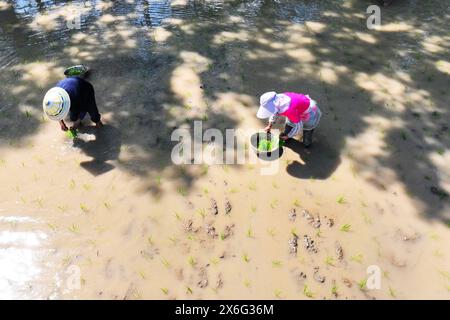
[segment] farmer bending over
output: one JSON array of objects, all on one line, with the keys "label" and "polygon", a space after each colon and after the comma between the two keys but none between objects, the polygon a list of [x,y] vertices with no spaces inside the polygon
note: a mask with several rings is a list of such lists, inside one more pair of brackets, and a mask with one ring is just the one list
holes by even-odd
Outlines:
[{"label": "farmer bending over", "polygon": [[303,131],[303,143],[305,147],[309,147],[312,143],[312,135],[320,120],[321,112],[315,101],[310,98],[309,96],[298,93],[289,92],[278,94],[275,92],[267,92],[260,97],[260,107],[257,113],[257,117],[261,119],[269,118],[269,123],[265,130],[265,131],[270,132],[274,124],[280,115],[286,117],[286,122],[284,132],[281,133],[280,138],[285,141],[290,138],[292,138],[299,133]]},{"label": "farmer bending over", "polygon": [[88,112],[91,119],[96,125],[97,129],[103,126],[99,112],[96,104],[94,88],[91,83],[80,77],[69,77],[57,83],[55,87],[49,90],[45,96],[43,102],[44,113],[52,120],[58,121],[62,130],[67,132],[68,128],[63,120],[69,113],[69,119],[73,123],[70,129],[75,131],[81,124],[81,122]]}]

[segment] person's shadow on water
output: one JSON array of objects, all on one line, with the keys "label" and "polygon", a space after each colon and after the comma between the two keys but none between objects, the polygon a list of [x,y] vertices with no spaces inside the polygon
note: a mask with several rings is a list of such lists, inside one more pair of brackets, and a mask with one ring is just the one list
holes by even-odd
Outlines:
[{"label": "person's shadow on water", "polygon": [[290,149],[299,155],[300,159],[289,164],[286,169],[289,174],[297,178],[304,179],[314,178],[315,179],[326,179],[334,172],[340,163],[340,159],[338,151],[333,149],[329,143],[326,140],[324,136],[315,137],[314,141],[311,147],[307,148],[304,147],[303,143],[295,139],[289,139],[283,147]]},{"label": "person's shadow on water", "polygon": [[74,147],[80,148],[84,153],[92,158],[92,160],[80,163],[81,167],[82,167],[93,175],[96,176],[106,173],[115,168],[113,164],[107,162],[109,161],[118,159],[120,153],[121,143],[121,132],[115,127],[111,125],[105,124],[100,130],[92,126],[84,126],[79,129],[79,136],[74,141]]}]

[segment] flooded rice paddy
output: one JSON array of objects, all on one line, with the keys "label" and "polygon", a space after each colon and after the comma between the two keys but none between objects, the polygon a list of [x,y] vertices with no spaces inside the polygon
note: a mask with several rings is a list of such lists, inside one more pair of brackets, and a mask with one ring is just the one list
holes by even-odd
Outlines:
[{"label": "flooded rice paddy", "polygon": [[[119,1],[2,1],[0,10],[0,298],[69,299],[373,299],[450,299],[450,167],[449,105],[450,65],[450,5],[445,1],[398,0],[390,7],[382,8],[382,26],[377,30],[366,29],[366,8],[372,1],[264,1],[192,1],[187,0]],[[194,120],[202,120],[204,129],[262,128],[266,125],[255,118],[260,93],[271,90],[304,92],[317,100],[324,114],[310,150],[295,141],[285,146],[276,175],[260,175],[261,164],[223,165],[174,165],[171,160],[172,142],[169,137],[175,128],[192,128]],[[88,65],[105,127],[97,132],[87,120],[79,139],[71,140],[42,115],[41,104],[45,92],[63,77],[65,67],[81,63]],[[368,285],[368,266],[379,267],[381,288],[373,290]]]}]

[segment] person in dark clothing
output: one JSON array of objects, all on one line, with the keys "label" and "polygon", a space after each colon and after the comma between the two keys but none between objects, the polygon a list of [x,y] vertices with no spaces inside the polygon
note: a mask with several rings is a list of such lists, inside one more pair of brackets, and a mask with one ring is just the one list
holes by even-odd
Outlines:
[{"label": "person in dark clothing", "polygon": [[69,114],[69,120],[73,123],[70,129],[75,131],[81,124],[81,122],[88,112],[91,119],[96,125],[97,128],[101,128],[103,125],[101,120],[101,116],[96,105],[95,92],[91,83],[80,77],[69,77],[58,82],[55,87],[48,91],[44,99],[43,105],[44,111],[49,118],[53,120],[58,121],[63,131],[69,130],[63,119]]}]

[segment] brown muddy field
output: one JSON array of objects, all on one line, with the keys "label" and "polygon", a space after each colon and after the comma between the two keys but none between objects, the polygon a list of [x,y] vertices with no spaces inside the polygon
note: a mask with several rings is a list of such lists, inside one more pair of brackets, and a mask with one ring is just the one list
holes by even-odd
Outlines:
[{"label": "brown muddy field", "polygon": [[[366,28],[366,9],[372,1],[187,1],[97,1],[91,5],[78,1],[2,1],[0,10],[0,298],[75,299],[450,299],[450,133],[449,129],[450,41],[450,5],[445,1],[398,0],[382,10],[382,25],[377,31]],[[177,127],[192,130],[195,119],[202,122],[203,130],[235,128],[257,131],[266,125],[255,118],[260,94],[270,90],[305,92],[317,100],[324,114],[312,148],[307,150],[296,140],[285,146],[275,174],[261,175],[265,162],[221,165],[174,165],[171,159],[171,134]],[[97,132],[87,120],[79,140],[68,139],[56,124],[43,117],[41,106],[44,93],[63,77],[64,68],[79,63],[89,65],[105,127]],[[380,269],[380,287],[374,290],[368,283],[370,265]],[[66,27],[79,16],[80,29]]]}]

